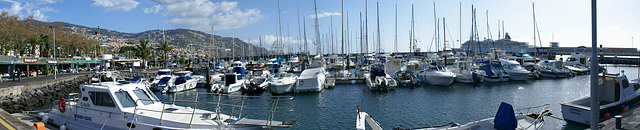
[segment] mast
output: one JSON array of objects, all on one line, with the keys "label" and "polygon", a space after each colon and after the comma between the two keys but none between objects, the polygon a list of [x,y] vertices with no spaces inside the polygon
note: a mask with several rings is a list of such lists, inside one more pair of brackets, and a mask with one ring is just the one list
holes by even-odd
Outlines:
[{"label": "mast", "polygon": [[[297,13],[298,19],[297,18],[298,24],[298,33],[299,31],[298,40],[298,45],[297,43],[298,47],[301,42],[301,40],[300,42],[301,38],[302,32],[301,34],[300,20],[299,9],[297,9]],[[299,54],[300,50],[298,50],[298,56]],[[301,58],[300,57],[300,56],[297,57]]]},{"label": "mast", "polygon": [[462,22],[461,17],[461,11],[462,13],[461,5],[461,1],[459,4],[459,39],[458,41],[460,46],[460,50],[462,47],[462,43],[461,28],[461,20]]},{"label": "mast", "polygon": [[533,55],[535,56],[539,55],[537,54],[538,52],[536,41],[536,30],[535,15],[535,3],[532,3],[532,11],[533,9],[532,14],[534,23],[533,26],[533,35],[534,49],[536,50],[536,54]]},{"label": "mast", "polygon": [[410,52],[413,52],[415,50],[415,46],[416,46],[414,42],[415,41],[414,38],[415,40],[414,25],[414,6],[413,3],[411,7],[412,7],[411,23],[411,29],[409,33],[410,37],[409,41],[410,45]]},{"label": "mast", "polygon": [[344,0],[342,0],[341,5],[341,18],[342,16],[341,21],[342,21],[341,24],[341,28],[342,32],[341,33],[342,45],[341,49],[343,56],[344,54],[344,50],[345,52],[344,45],[345,45],[344,40],[344,15],[343,16],[344,12]]},{"label": "mast", "polygon": [[368,43],[368,0],[365,0],[365,34],[364,32],[365,38],[365,48],[367,54],[369,49],[368,46],[369,48]]},{"label": "mast", "polygon": [[436,53],[439,49],[438,47],[439,35],[438,31],[437,27],[438,29],[438,24],[436,12],[436,8],[435,1],[433,3],[434,9],[433,7],[434,11],[434,26],[436,36],[435,34],[436,37],[437,35],[436,39],[436,51],[435,49]]},{"label": "mast", "polygon": [[306,19],[304,15],[303,18],[303,31],[304,35],[303,33],[304,39],[303,37],[304,41],[304,52],[308,57],[309,55],[309,53],[307,49],[308,49],[307,46],[307,40],[308,42],[306,35]]},{"label": "mast", "polygon": [[277,44],[278,49],[275,51],[279,51],[283,52],[284,55],[284,50],[281,50],[280,47],[281,47],[283,43],[282,42],[282,33],[281,28],[282,30],[281,23],[281,15],[280,4],[280,0],[278,0],[278,31],[279,35],[278,38],[279,44]]},{"label": "mast", "polygon": [[446,49],[446,30],[445,23],[446,25],[445,20],[445,19],[443,16],[443,53]]},{"label": "mast", "polygon": [[394,40],[395,38],[394,45],[394,49],[397,54],[398,50],[397,45],[398,47],[397,40],[397,36],[398,38],[397,33],[397,2],[395,5],[395,36]]},{"label": "mast", "polygon": [[330,25],[331,23],[330,27],[329,34],[331,37],[331,54],[335,54],[334,50],[335,46],[334,44],[335,44],[333,37],[333,21],[332,16],[334,15],[331,15],[330,18]]},{"label": "mast", "polygon": [[377,41],[378,45],[377,50],[378,48],[378,53],[382,53],[380,52],[381,50],[380,32],[380,28],[379,13],[379,2],[376,2],[377,10]]},{"label": "mast", "polygon": [[[314,0],[314,6],[315,14],[315,18],[314,22],[315,22],[316,43],[315,42],[316,48],[319,43],[320,45],[320,37],[321,39],[320,35],[318,22],[317,7],[316,0]],[[316,49],[316,54],[319,55],[323,55],[318,52],[320,51],[317,51],[319,48]]]}]

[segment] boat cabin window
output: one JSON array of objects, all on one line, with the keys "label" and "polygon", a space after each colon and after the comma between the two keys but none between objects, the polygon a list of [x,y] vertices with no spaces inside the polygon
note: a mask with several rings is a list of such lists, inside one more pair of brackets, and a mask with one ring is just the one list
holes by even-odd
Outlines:
[{"label": "boat cabin window", "polygon": [[634,84],[633,87],[634,87],[634,91],[638,91],[636,90],[640,89],[640,85],[638,84]]},{"label": "boat cabin window", "polygon": [[140,99],[139,101],[143,103],[145,105],[153,104],[153,101],[152,100],[148,95],[146,91],[140,89],[138,90],[133,90],[133,93],[138,97],[136,98]]},{"label": "boat cabin window", "polygon": [[569,58],[568,61],[577,61],[577,59],[575,58]]},{"label": "boat cabin window", "polygon": [[95,106],[113,107],[115,107],[113,100],[109,94],[110,93],[104,92],[89,92],[89,95],[92,101]]},{"label": "boat cabin window", "polygon": [[121,103],[122,107],[132,107],[136,106],[135,102],[131,97],[126,91],[118,91],[120,92],[115,92],[115,94],[119,102]]},{"label": "boat cabin window", "polygon": [[186,81],[190,79],[189,77],[180,77],[176,79],[175,84],[182,84],[186,82]]},{"label": "boat cabin window", "polygon": [[506,69],[512,69],[512,68],[511,64],[503,64],[503,68]]},{"label": "boat cabin window", "polygon": [[629,87],[629,83],[627,79],[623,79],[625,80],[621,81],[622,83],[623,89],[625,89]]},{"label": "boat cabin window", "polygon": [[164,85],[168,84],[169,80],[170,82],[171,77],[164,77],[161,79],[160,80],[158,83],[158,85]]}]

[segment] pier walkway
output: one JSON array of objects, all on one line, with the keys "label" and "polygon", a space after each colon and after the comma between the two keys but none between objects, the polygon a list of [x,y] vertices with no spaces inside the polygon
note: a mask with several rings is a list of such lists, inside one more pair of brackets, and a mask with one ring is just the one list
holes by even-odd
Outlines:
[{"label": "pier walkway", "polygon": [[[621,127],[622,125],[622,130],[635,130],[640,129],[640,107],[636,107],[622,114],[621,113],[622,118]],[[605,125],[600,129],[607,130],[616,130],[616,120],[614,116],[611,116],[611,118],[601,123],[601,125]]]}]

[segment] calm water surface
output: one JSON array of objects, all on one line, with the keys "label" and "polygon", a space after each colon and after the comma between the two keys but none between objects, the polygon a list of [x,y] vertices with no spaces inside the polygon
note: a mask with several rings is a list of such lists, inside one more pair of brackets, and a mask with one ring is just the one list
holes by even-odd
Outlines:
[{"label": "calm water surface", "polygon": [[[491,117],[495,114],[501,102],[511,103],[515,109],[546,104],[550,104],[553,116],[562,118],[561,111],[559,103],[589,95],[589,75],[581,75],[575,77],[559,79],[548,79],[521,81],[517,82],[512,81],[501,83],[465,84],[455,83],[450,86],[428,86],[428,85],[398,88],[387,92],[379,92],[371,91],[363,84],[356,84],[338,85],[333,89],[327,89],[318,93],[307,93],[287,94],[295,98],[290,101],[280,102],[279,107],[292,107],[295,111],[286,113],[278,113],[273,120],[279,121],[283,119],[297,121],[301,124],[292,128],[295,129],[354,129],[357,113],[356,106],[360,106],[361,111],[367,112],[387,130],[400,125],[404,128],[420,127],[445,124],[450,122],[465,123]],[[155,93],[162,100],[172,100],[172,98],[194,100],[196,93],[208,92],[203,87],[192,90],[175,94],[167,94]],[[548,117],[544,129],[584,129],[583,127],[568,125],[565,121]],[[625,74],[631,79],[637,78],[637,67],[623,67],[612,66],[608,67],[609,73],[615,73],[625,69]],[[248,118],[267,119],[267,113],[248,113],[242,116]],[[199,95],[198,100],[216,100],[215,96]],[[215,104],[199,105],[198,108],[214,110]],[[250,105],[263,106],[269,103],[255,103]],[[272,95],[269,93],[264,93],[260,95]],[[226,99],[235,97],[222,97]],[[178,104],[190,106],[190,104]],[[231,111],[227,109],[222,111]]]}]

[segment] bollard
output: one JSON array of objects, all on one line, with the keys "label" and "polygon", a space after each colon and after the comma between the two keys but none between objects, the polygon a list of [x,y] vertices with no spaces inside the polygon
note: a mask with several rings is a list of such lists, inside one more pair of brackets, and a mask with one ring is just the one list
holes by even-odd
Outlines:
[{"label": "bollard", "polygon": [[616,120],[616,129],[622,129],[622,125],[621,122],[622,118],[621,120],[622,116],[621,115],[617,115],[615,116]]}]

